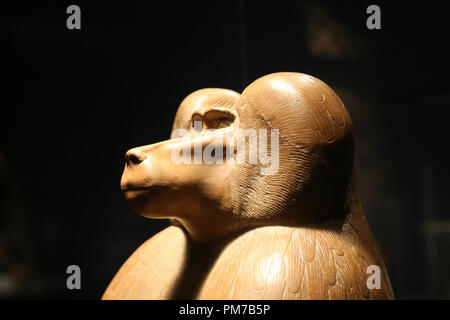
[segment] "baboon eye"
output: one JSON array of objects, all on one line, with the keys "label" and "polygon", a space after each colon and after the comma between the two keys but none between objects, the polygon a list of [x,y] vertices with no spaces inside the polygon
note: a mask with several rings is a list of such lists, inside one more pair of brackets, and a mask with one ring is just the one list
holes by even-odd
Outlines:
[{"label": "baboon eye", "polygon": [[235,117],[231,112],[219,110],[211,110],[207,112],[206,112],[203,117],[204,124],[207,129],[218,129],[227,127],[233,124]]},{"label": "baboon eye", "polygon": [[[203,117],[199,114],[195,113],[192,115],[191,128],[194,129],[196,131],[202,131],[203,127]],[[196,122],[199,122],[197,125]]]},{"label": "baboon eye", "polygon": [[195,131],[201,131],[205,129],[216,129],[225,128],[230,126],[234,123],[235,119],[235,115],[233,115],[230,111],[224,110],[209,110],[203,115],[196,113],[193,114],[191,120],[191,129]]}]

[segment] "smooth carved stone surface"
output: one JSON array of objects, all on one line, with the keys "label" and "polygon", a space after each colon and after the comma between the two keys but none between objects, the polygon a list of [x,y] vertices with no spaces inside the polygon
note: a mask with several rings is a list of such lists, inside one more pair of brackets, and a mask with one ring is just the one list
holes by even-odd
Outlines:
[{"label": "smooth carved stone surface", "polygon": [[[148,218],[170,218],[172,225],[148,240],[138,248],[119,270],[103,295],[104,299],[394,299],[388,274],[361,207],[355,184],[353,165],[353,129],[351,119],[339,97],[323,82],[308,75],[297,73],[276,73],[258,79],[247,87],[242,94],[226,89],[202,89],[191,94],[182,102],[176,115],[171,140],[133,149],[127,152],[125,168],[121,183],[125,197],[133,210]],[[174,148],[185,146],[192,150],[194,143],[199,143],[203,151],[220,134],[229,133],[236,143],[238,129],[253,129],[279,130],[278,166],[275,174],[260,174],[267,164],[231,163],[174,163],[171,157]],[[372,265],[380,266],[380,288],[369,289],[367,268]],[[177,129],[184,129],[185,134],[176,135]],[[196,121],[201,121],[201,127],[195,127]],[[236,148],[231,146],[232,154],[236,155]],[[231,147],[227,140],[224,147]]]}]

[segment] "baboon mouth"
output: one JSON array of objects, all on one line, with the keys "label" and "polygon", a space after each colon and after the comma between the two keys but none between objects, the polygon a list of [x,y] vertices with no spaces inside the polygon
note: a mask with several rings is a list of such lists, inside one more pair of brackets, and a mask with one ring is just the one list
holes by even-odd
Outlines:
[{"label": "baboon mouth", "polygon": [[165,186],[163,185],[150,185],[144,186],[146,185],[140,186],[138,186],[130,184],[127,184],[121,187],[122,192],[126,193],[131,192],[141,192],[139,193],[146,192],[155,192],[159,190],[164,189]]},{"label": "baboon mouth", "polygon": [[144,191],[148,191],[153,188],[152,187],[136,186],[130,185],[126,185],[120,188],[123,192],[127,192]]}]

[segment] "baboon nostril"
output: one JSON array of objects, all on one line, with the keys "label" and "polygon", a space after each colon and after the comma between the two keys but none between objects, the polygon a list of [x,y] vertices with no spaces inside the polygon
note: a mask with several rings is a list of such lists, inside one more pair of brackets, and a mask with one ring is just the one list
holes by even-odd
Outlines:
[{"label": "baboon nostril", "polygon": [[140,163],[146,159],[146,156],[140,152],[136,150],[131,150],[126,153],[125,158],[126,164],[129,166],[136,165]]}]

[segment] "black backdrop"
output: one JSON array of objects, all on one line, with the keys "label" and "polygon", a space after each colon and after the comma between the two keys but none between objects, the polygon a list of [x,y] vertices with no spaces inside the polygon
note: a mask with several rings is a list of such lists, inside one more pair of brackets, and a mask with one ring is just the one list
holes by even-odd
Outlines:
[{"label": "black backdrop", "polygon": [[[167,221],[147,220],[131,212],[122,198],[119,185],[125,151],[132,147],[167,139],[177,107],[183,98],[197,88],[222,87],[240,91],[259,76],[278,71],[296,71],[314,75],[331,85],[342,98],[353,118],[357,140],[356,164],[359,172],[359,185],[366,214],[385,258],[397,298],[450,298],[450,273],[449,188],[448,125],[450,98],[448,31],[448,19],[443,3],[377,2],[382,11],[382,30],[366,29],[366,8],[372,2],[358,1],[270,1],[183,2],[123,1],[74,2],[56,1],[54,3],[36,2],[2,5],[2,74],[5,82],[2,86],[0,139],[1,191],[0,249],[7,253],[0,260],[0,271],[17,280],[16,289],[4,290],[0,294],[9,298],[99,298],[114,274],[127,257],[144,241],[167,225]],[[82,289],[70,291],[66,288],[66,267],[72,264],[80,265],[82,272]],[[67,30],[66,9],[72,3],[81,7],[81,30]]]}]

